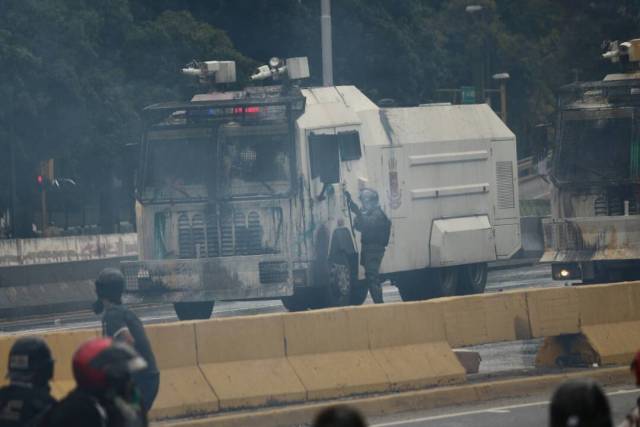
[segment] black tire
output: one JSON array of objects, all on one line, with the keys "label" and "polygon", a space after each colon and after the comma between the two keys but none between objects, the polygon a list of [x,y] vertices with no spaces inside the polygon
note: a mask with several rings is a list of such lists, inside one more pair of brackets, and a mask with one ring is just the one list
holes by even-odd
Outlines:
[{"label": "black tire", "polygon": [[178,302],[174,303],[174,310],[179,320],[191,320],[210,319],[214,305],[214,301],[200,301],[198,302]]},{"label": "black tire", "polygon": [[406,302],[424,300],[430,297],[422,286],[418,286],[413,283],[404,283],[402,284],[398,284],[398,290],[402,300]]},{"label": "black tire", "polygon": [[288,311],[295,312],[321,308],[325,307],[325,301],[320,289],[311,288],[296,289],[294,295],[281,298],[282,304]]},{"label": "black tire", "polygon": [[433,283],[428,287],[433,289],[436,297],[452,296],[457,294],[458,272],[458,267],[442,267],[431,270],[430,275]]},{"label": "black tire", "polygon": [[346,306],[350,304],[352,289],[352,275],[349,266],[345,264],[332,263],[329,268],[329,282],[325,289],[326,305],[330,307],[335,307]]},{"label": "black tire", "polygon": [[353,305],[362,305],[366,299],[368,294],[368,289],[366,281],[357,281],[352,282],[353,286],[351,287],[350,304]]},{"label": "black tire", "polygon": [[395,283],[397,287],[402,300],[405,301],[418,301],[427,299],[432,296],[429,291],[428,283],[426,279],[428,275],[427,275],[425,270],[420,270],[406,273],[399,277]]},{"label": "black tire", "polygon": [[475,263],[477,264],[472,264],[461,266],[459,268],[458,294],[462,295],[479,294],[483,293],[485,289],[487,281],[487,263]]}]

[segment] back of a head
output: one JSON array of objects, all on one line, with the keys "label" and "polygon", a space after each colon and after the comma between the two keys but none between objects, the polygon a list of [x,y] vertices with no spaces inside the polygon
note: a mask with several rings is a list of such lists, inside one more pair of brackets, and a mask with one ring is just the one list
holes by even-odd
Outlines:
[{"label": "back of a head", "polygon": [[53,377],[53,369],[54,363],[49,346],[42,338],[33,336],[17,338],[10,351],[8,365],[8,377],[13,381],[18,381],[32,383],[38,385],[45,385]]},{"label": "back of a head", "polygon": [[121,302],[121,298],[125,285],[125,279],[121,271],[115,268],[104,268],[99,274],[95,283],[97,296],[118,304]]},{"label": "back of a head", "polygon": [[595,381],[588,379],[578,379],[567,381],[558,387],[553,395],[550,407],[549,427],[611,427],[612,423],[610,407],[606,396],[601,388]]},{"label": "back of a head", "polygon": [[366,427],[367,425],[362,415],[354,408],[344,405],[338,405],[326,409],[320,412],[316,417],[313,423],[313,427]]}]

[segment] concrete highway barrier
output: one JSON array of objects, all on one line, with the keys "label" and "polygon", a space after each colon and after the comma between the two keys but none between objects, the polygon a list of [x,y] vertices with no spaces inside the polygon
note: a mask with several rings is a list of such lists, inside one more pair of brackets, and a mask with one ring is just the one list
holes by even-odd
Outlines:
[{"label": "concrete highway barrier", "polygon": [[197,342],[199,368],[220,400],[220,408],[225,409],[260,406],[268,404],[280,404],[295,401],[302,401],[306,399],[306,391],[290,363],[285,356],[284,324],[282,315],[258,315],[258,316],[216,319],[195,323]]},{"label": "concrete highway barrier", "polygon": [[447,340],[452,347],[460,347],[492,342],[509,341],[531,338],[531,333],[525,293],[516,291],[490,294],[475,295],[466,297],[451,297],[437,300],[437,304],[442,304],[443,308]]},{"label": "concrete highway barrier", "polygon": [[446,338],[442,306],[435,302],[420,303],[391,304],[380,307],[370,306],[353,310],[353,316],[362,317],[366,321],[369,338],[369,346],[373,357],[386,375],[393,390],[417,389],[422,387],[463,382],[465,378],[465,370],[452,350]]},{"label": "concrete highway barrier", "polygon": [[160,388],[151,415],[155,418],[162,418],[178,416],[186,413],[193,414],[217,412],[220,407],[218,398],[205,378],[197,363],[197,351],[195,325],[193,322],[154,325],[146,328],[160,371]]},{"label": "concrete highway barrier", "polygon": [[537,363],[546,366],[572,362],[576,363],[605,365],[618,364],[628,364],[640,347],[640,282],[625,282],[627,283],[582,286],[552,290],[540,290],[528,292],[529,311],[534,336],[547,337],[537,357]]},{"label": "concrete highway barrier", "polygon": [[[213,319],[204,321],[151,325],[147,329],[161,372],[160,392],[151,415],[156,419],[212,413],[228,410],[305,402],[393,391],[403,391],[464,382],[466,373],[451,348],[504,341],[548,337],[540,352],[547,361],[568,360],[575,356],[600,364],[628,364],[634,352],[640,349],[640,282],[607,285],[527,290],[463,297],[443,298],[429,301],[339,308],[305,312]],[[57,361],[53,392],[59,397],[72,388],[71,356],[80,343],[98,334],[96,330],[45,334]],[[15,336],[2,336],[0,340],[0,376],[4,378],[7,354]]]},{"label": "concrete highway barrier", "polygon": [[[283,315],[286,344],[286,353],[289,361],[307,391],[307,398],[312,400],[375,392],[382,392],[390,389],[390,383],[386,374],[369,349],[369,340],[366,315],[357,315],[356,311],[363,308],[344,308],[287,314]],[[386,328],[393,328],[394,324],[387,324]]]}]

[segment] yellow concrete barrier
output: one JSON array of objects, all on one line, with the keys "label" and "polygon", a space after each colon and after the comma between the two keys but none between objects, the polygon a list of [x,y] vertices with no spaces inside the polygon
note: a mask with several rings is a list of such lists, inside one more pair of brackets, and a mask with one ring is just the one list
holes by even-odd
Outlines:
[{"label": "yellow concrete barrier", "polygon": [[499,293],[478,295],[462,297],[450,297],[439,300],[435,303],[442,305],[443,309],[447,340],[452,347],[467,346],[491,342],[510,341],[531,338],[531,332],[526,298],[524,292],[505,292]]},{"label": "yellow concrete barrier", "polygon": [[337,397],[363,393],[382,392],[390,389],[390,381],[382,367],[374,357],[369,348],[369,339],[366,316],[353,314],[358,308],[341,308],[289,314],[283,315],[286,344],[286,354],[296,373],[307,391],[307,397],[311,400]]},{"label": "yellow concrete barrier", "polygon": [[525,291],[532,337],[537,338],[572,333],[580,333],[580,315],[579,300],[574,288],[566,287],[565,288],[539,289]]},{"label": "yellow concrete barrier", "polygon": [[280,403],[305,400],[306,396],[305,389],[291,366],[285,357],[285,343],[283,318],[287,315],[260,315],[246,317],[216,319],[195,323],[199,367],[218,397],[221,409],[260,406],[269,403]]},{"label": "yellow concrete barrier", "polygon": [[576,287],[580,308],[581,332],[598,356],[598,364],[628,364],[640,347],[640,297],[640,281],[623,283],[594,286]]},{"label": "yellow concrete barrier", "polygon": [[408,303],[390,304],[379,307],[373,306],[363,307],[352,311],[351,315],[356,318],[362,318],[367,324],[370,348],[374,358],[388,378],[392,389],[397,390],[415,389],[427,386],[464,382],[466,372],[446,340],[442,309],[440,304],[432,302],[420,303]]},{"label": "yellow concrete barrier", "polygon": [[536,361],[539,365],[553,365],[556,360],[576,360],[585,363],[595,363],[603,365],[618,364],[627,365],[640,348],[640,282],[627,282],[625,283],[569,287],[555,290],[548,289],[527,292],[530,315],[534,335],[547,337],[537,356]]},{"label": "yellow concrete barrier", "polygon": [[50,348],[55,362],[54,380],[51,385],[52,393],[56,398],[62,398],[75,387],[75,382],[72,371],[72,357],[78,347],[83,343],[88,340],[99,336],[99,331],[95,330],[80,330],[78,331],[69,331],[49,333],[43,336]]},{"label": "yellow concrete barrier", "polygon": [[6,336],[0,336],[0,387],[8,383],[7,375],[8,361],[8,356],[11,348],[17,337],[8,335]]},{"label": "yellow concrete barrier", "polygon": [[197,364],[195,326],[193,322],[176,323],[147,326],[146,330],[154,352],[160,372],[160,388],[150,415],[153,419],[213,412],[219,410],[219,403],[217,397],[205,379]]}]

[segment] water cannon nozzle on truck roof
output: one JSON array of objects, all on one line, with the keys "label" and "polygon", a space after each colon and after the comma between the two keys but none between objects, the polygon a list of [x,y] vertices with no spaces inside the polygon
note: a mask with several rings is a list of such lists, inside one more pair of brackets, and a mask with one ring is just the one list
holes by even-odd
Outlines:
[{"label": "water cannon nozzle on truck roof", "polygon": [[632,40],[620,43],[619,41],[607,41],[603,43],[607,51],[602,54],[603,59],[610,59],[612,63],[625,62],[636,63],[640,62],[640,39],[632,39]]},{"label": "water cannon nozzle on truck roof", "polygon": [[283,77],[293,80],[298,80],[310,77],[307,57],[286,58],[286,62],[277,57],[272,57],[269,61],[269,65],[263,65],[257,68],[255,72],[250,78],[255,81],[271,78],[278,80]]},{"label": "water cannon nozzle on truck roof", "polygon": [[198,77],[201,84],[213,83],[217,84],[224,83],[234,83],[236,80],[236,66],[235,61],[201,61],[194,60],[181,69],[183,74]]}]

